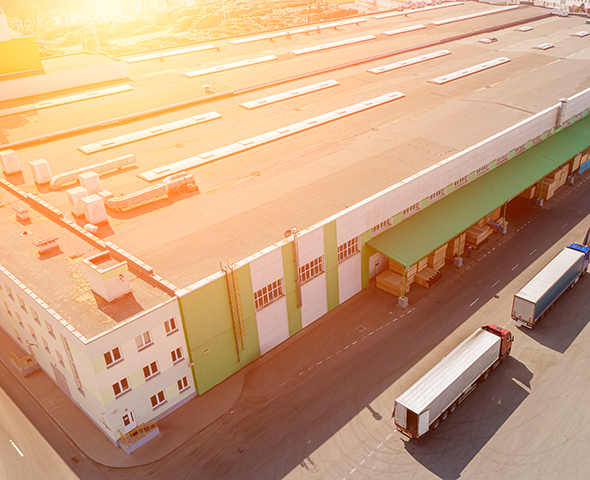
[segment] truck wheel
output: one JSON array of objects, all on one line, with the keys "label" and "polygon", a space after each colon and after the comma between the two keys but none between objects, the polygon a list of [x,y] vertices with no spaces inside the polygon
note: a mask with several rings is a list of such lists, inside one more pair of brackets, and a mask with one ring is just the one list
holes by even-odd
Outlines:
[{"label": "truck wheel", "polygon": [[449,413],[448,410],[445,410],[441,416],[441,421],[445,421],[447,418]]},{"label": "truck wheel", "polygon": [[436,419],[430,427],[433,431],[437,429],[440,423],[440,420],[438,419]]},{"label": "truck wheel", "polygon": [[453,402],[450,407],[449,409],[449,413],[451,414],[455,411],[457,407],[457,403],[455,402]]},{"label": "truck wheel", "polygon": [[489,376],[490,372],[490,369],[489,369],[485,371],[481,377],[481,381],[485,381]]}]

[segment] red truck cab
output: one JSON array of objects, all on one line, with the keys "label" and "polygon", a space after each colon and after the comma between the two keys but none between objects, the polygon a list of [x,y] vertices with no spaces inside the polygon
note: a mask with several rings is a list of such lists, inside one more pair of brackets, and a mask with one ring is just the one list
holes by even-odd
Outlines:
[{"label": "red truck cab", "polygon": [[501,337],[501,346],[499,354],[499,358],[506,359],[510,353],[511,348],[514,338],[511,332],[508,330],[493,324],[488,325],[481,328],[483,329],[500,337]]}]

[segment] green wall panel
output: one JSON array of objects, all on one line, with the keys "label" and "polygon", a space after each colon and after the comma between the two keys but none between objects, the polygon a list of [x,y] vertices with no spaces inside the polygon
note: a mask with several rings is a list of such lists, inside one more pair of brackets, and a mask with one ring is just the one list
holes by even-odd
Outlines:
[{"label": "green wall panel", "polygon": [[373,248],[365,244],[372,238],[371,229],[361,234],[360,239],[361,247],[361,262],[362,288],[368,287],[369,283],[369,257],[376,252]]},{"label": "green wall panel", "polygon": [[221,278],[180,298],[180,308],[191,361],[194,363],[193,373],[198,392],[201,394],[224,380],[258,357],[260,353],[251,281],[250,266],[246,265],[236,271],[239,287],[245,332],[244,349],[238,356],[226,278]]},{"label": "green wall panel", "polygon": [[18,37],[8,41],[0,42],[0,75],[29,71],[34,70],[38,70],[43,68],[34,36],[28,36],[26,37]]},{"label": "green wall panel", "polygon": [[334,221],[324,226],[324,244],[325,258],[326,280],[327,296],[328,312],[339,305],[339,293],[338,270],[338,256],[337,233],[336,221]]},{"label": "green wall panel", "polygon": [[288,319],[289,327],[289,336],[293,335],[302,329],[302,325],[301,310],[297,306],[298,302],[297,277],[295,258],[294,243],[290,243],[282,247],[282,255],[284,275],[285,285],[285,292],[287,304]]}]

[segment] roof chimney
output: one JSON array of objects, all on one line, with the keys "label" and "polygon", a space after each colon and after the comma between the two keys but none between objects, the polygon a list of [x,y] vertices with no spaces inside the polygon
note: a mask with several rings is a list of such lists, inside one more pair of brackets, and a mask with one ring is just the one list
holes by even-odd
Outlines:
[{"label": "roof chimney", "polygon": [[128,266],[126,261],[120,262],[112,258],[109,252],[104,252],[85,259],[83,259],[91,289],[98,295],[107,301],[111,302],[123,296],[131,291],[128,276]]}]

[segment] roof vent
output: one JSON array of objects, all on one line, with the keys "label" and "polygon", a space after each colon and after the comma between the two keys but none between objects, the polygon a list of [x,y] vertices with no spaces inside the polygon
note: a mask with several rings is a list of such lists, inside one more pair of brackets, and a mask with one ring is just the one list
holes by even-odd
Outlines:
[{"label": "roof vent", "polygon": [[120,262],[112,258],[110,252],[104,252],[82,260],[85,265],[87,276],[91,289],[98,295],[107,301],[111,302],[123,296],[131,291],[128,276],[128,266],[126,261]]},{"label": "roof vent", "polygon": [[566,98],[561,98],[560,101],[560,106],[559,104],[558,109],[555,127],[557,128],[563,125],[565,119],[566,109],[568,101],[568,99]]},{"label": "roof vent", "polygon": [[59,245],[58,243],[59,237],[49,237],[32,243],[38,248],[39,255],[42,255],[55,249],[59,249]]}]

